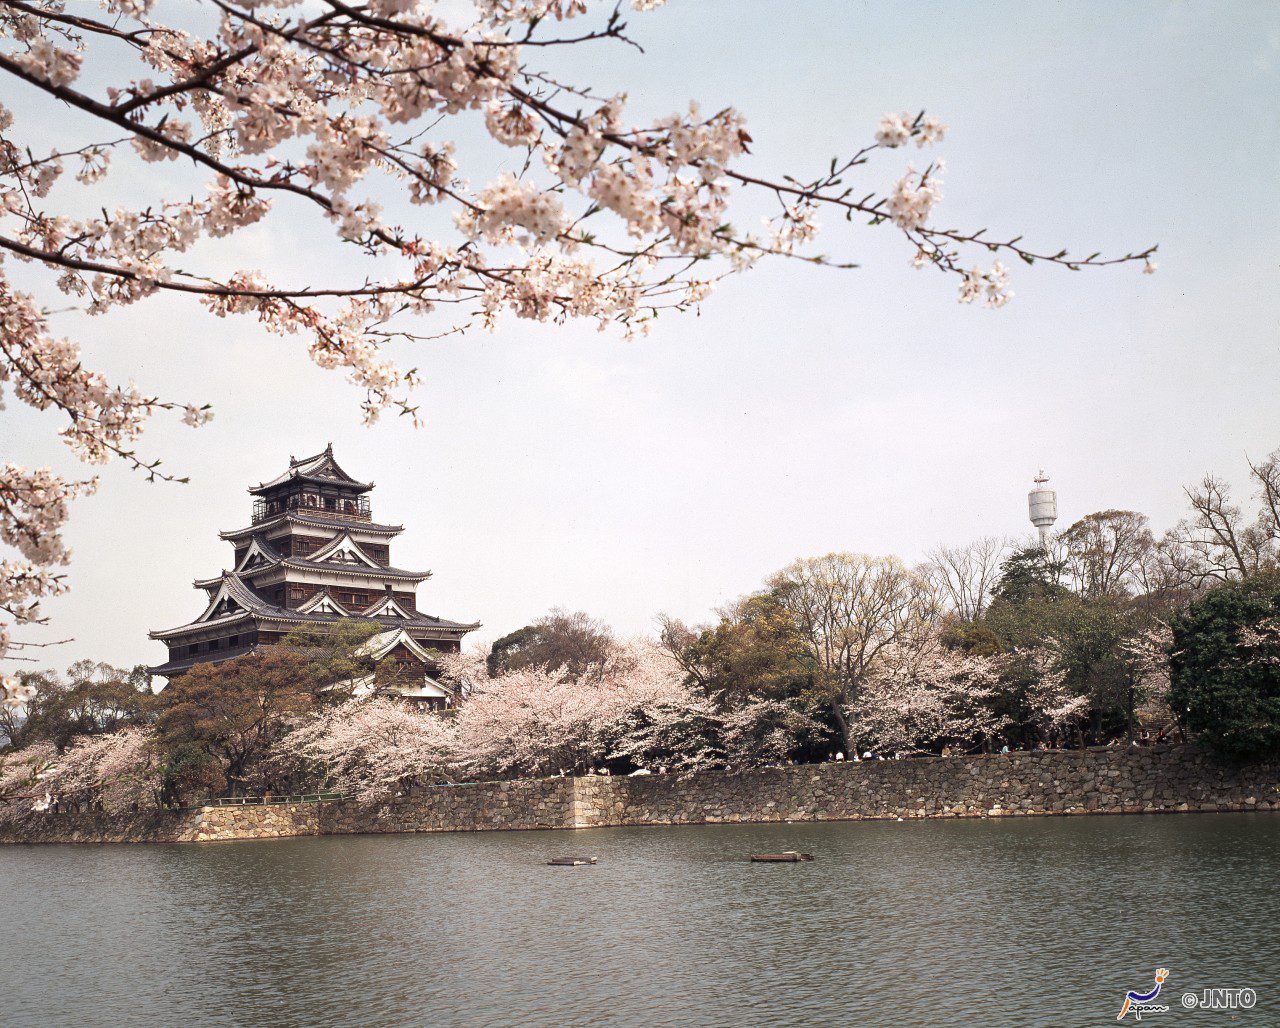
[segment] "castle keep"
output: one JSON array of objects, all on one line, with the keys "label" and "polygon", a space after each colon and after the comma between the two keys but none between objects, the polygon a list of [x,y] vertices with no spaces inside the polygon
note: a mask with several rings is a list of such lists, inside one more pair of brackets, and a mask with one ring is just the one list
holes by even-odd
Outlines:
[{"label": "castle keep", "polygon": [[189,624],[149,633],[169,647],[169,659],[149,672],[171,680],[197,664],[220,661],[278,641],[300,625],[357,619],[382,628],[366,646],[376,661],[393,660],[415,672],[398,678],[395,692],[434,707],[452,704],[451,689],[435,679],[432,653],[459,651],[462,638],[480,624],[451,621],[419,611],[416,593],[431,572],[400,569],[391,563],[390,541],[403,531],[403,526],[377,523],[372,518],[369,496],[374,486],[354,479],[336,463],[331,445],[318,455],[291,462],[284,473],[249,490],[255,501],[250,526],[219,534],[234,546],[233,569],[193,583],[208,595],[205,610]]}]

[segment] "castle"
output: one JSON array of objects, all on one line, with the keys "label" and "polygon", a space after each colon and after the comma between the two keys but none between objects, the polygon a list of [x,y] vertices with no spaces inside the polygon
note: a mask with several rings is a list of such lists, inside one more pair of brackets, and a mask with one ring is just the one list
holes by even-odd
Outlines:
[{"label": "castle", "polygon": [[414,673],[398,677],[394,692],[434,708],[453,705],[453,690],[436,678],[433,653],[457,653],[463,637],[480,625],[451,621],[419,611],[416,590],[431,572],[405,570],[391,565],[390,542],[404,527],[373,522],[369,499],[374,484],[356,481],[337,464],[331,444],[319,455],[291,461],[285,473],[248,490],[255,497],[251,525],[219,535],[234,546],[233,570],[193,583],[209,597],[204,611],[187,625],[149,633],[169,647],[169,660],[149,670],[152,675],[172,679],[196,665],[221,661],[276,642],[301,625],[356,619],[382,628],[365,646],[376,662],[394,660]]}]

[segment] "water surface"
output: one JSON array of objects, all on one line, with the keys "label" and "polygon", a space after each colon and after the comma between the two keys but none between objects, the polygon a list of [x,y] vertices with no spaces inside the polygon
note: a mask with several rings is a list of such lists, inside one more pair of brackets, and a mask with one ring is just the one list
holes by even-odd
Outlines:
[{"label": "water surface", "polygon": [[[1233,1023],[1280,1024],[1280,897],[1274,887],[1280,854],[1280,815],[1208,815],[613,829],[591,831],[339,837],[203,845],[0,847],[0,1025],[569,1025],[1046,1024],[1114,1024],[1126,989],[1149,989],[1155,966],[1169,967],[1168,1013],[1144,1016],[1143,1023],[1226,1024],[1232,1013],[1182,1010],[1182,993],[1209,987],[1253,987],[1259,1002]],[[811,865],[751,865],[748,853],[785,849],[813,852]],[[549,857],[578,851],[600,857],[596,867],[547,867]]]}]

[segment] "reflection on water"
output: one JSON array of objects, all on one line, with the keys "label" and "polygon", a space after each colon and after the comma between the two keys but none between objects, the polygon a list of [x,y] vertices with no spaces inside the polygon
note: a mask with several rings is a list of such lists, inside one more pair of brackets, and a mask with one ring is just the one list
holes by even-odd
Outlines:
[{"label": "reflection on water", "polygon": [[[1228,1022],[1232,1014],[1182,1011],[1179,996],[1208,987],[1253,987],[1259,1004],[1236,1023],[1276,1023],[1280,1016],[1280,900],[1274,888],[1280,845],[1280,815],[1241,815],[889,822],[301,839],[199,846],[0,847],[0,1022],[6,1025],[251,1024],[775,1025],[853,1023],[1098,1024],[1115,1019],[1126,988],[1149,988],[1155,966],[1169,967],[1167,1019]],[[749,852],[798,848],[818,856],[812,864],[752,865]],[[595,867],[547,867],[546,859],[567,851],[598,855]]]}]

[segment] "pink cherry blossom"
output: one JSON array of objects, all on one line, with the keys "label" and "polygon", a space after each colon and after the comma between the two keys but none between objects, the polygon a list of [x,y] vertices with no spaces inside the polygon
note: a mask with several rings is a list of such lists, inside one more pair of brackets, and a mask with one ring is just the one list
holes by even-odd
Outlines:
[{"label": "pink cherry blossom", "polygon": [[57,750],[48,742],[38,742],[17,751],[0,752],[0,819],[10,819],[27,814],[31,811],[35,802],[43,798],[48,791],[44,781],[58,758]]},{"label": "pink cherry blossom", "polygon": [[934,206],[941,198],[940,183],[936,174],[915,172],[914,168],[908,167],[907,173],[900,179],[888,199],[886,206],[887,213],[894,223],[907,232],[917,231],[924,227]]},{"label": "pink cherry blossom", "polygon": [[326,785],[362,800],[383,799],[410,787],[449,779],[454,752],[452,724],[436,714],[420,711],[400,700],[374,696],[347,702],[315,716],[287,734],[277,748],[275,759],[285,764],[301,764]]},{"label": "pink cherry blossom", "polygon": [[162,767],[159,751],[150,729],[132,726],[111,733],[80,738],[55,759],[41,781],[42,786],[54,796],[66,800],[98,806],[108,812],[123,812],[135,807],[153,807],[156,803],[161,789]]},{"label": "pink cherry blossom", "polygon": [[861,736],[872,740],[879,749],[896,752],[917,752],[947,743],[973,748],[996,737],[1009,723],[998,711],[993,701],[998,692],[998,668],[993,660],[947,647],[932,628],[921,635],[891,646],[866,681],[849,714],[850,723],[857,725]]}]

